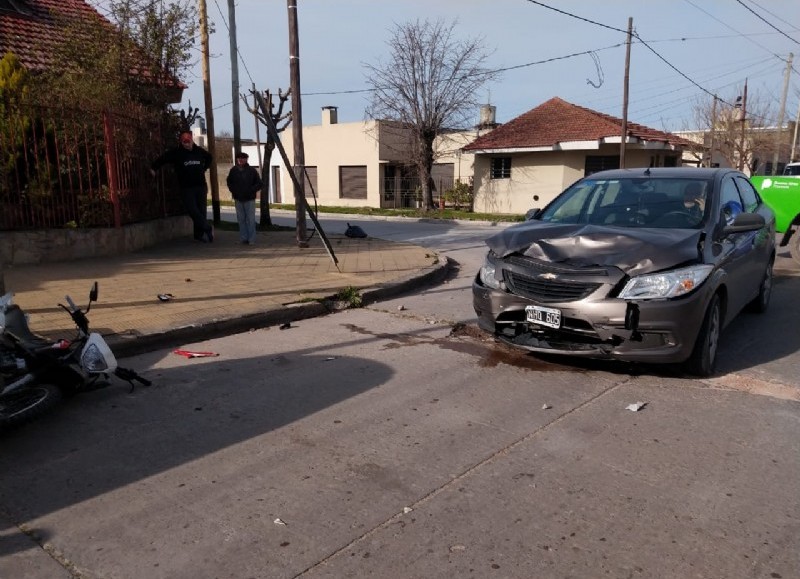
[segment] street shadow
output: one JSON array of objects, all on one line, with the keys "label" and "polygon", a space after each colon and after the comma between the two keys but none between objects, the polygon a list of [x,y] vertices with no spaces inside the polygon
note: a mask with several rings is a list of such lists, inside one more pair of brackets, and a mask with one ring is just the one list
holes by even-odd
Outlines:
[{"label": "street shadow", "polygon": [[794,355],[800,350],[800,309],[796,307],[796,300],[800,292],[800,277],[793,275],[783,275],[776,273],[769,309],[763,314],[744,312],[738,315],[722,333],[717,366],[717,374],[728,373],[750,368]]},{"label": "street shadow", "polygon": [[139,386],[132,394],[125,383],[117,382],[106,389],[78,395],[50,413],[25,426],[2,433],[0,496],[12,522],[28,521],[203,458],[234,445],[240,444],[325,410],[387,382],[395,373],[389,366],[368,359],[342,356],[330,357],[301,352],[288,352],[232,361],[213,358],[198,359],[189,364],[144,373],[154,384],[148,388]]},{"label": "street shadow", "polygon": [[[771,301],[768,309],[763,315],[743,311],[723,330],[719,344],[716,375],[723,375],[748,369],[796,355],[800,350],[800,310],[794,306],[794,301],[800,293],[800,277],[791,272],[776,272]],[[660,377],[690,377],[679,364],[646,364],[538,353],[526,353],[531,357],[550,363],[559,365],[566,369],[607,372],[620,375],[650,375]]]}]

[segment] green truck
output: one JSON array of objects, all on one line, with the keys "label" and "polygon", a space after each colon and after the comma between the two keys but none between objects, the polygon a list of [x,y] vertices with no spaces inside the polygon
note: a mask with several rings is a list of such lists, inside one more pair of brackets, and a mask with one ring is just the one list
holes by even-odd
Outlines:
[{"label": "green truck", "polygon": [[758,191],[765,203],[772,208],[776,217],[776,231],[783,233],[779,245],[783,247],[788,246],[793,259],[800,265],[800,211],[800,176],[787,176],[752,176],[750,180]]}]

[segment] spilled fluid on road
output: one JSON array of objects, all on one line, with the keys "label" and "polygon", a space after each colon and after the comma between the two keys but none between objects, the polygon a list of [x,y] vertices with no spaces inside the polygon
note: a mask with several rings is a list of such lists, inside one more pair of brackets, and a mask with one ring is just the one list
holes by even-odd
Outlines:
[{"label": "spilled fluid on road", "polygon": [[456,324],[446,338],[429,338],[407,333],[395,333],[377,332],[352,324],[343,324],[349,331],[362,335],[368,335],[389,342],[382,347],[386,349],[396,349],[411,346],[426,345],[438,347],[442,349],[469,355],[476,358],[480,367],[491,368],[503,364],[524,369],[545,372],[559,371],[586,372],[585,368],[561,364],[543,359],[528,352],[514,349],[493,339],[474,325],[464,324]]}]

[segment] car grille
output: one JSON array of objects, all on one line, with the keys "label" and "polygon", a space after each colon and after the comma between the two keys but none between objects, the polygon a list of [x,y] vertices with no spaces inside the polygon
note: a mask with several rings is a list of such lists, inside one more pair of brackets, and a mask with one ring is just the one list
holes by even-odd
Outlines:
[{"label": "car grille", "polygon": [[541,302],[559,302],[580,300],[594,292],[601,285],[596,283],[583,283],[571,281],[549,280],[532,277],[504,269],[503,275],[506,285],[514,294]]},{"label": "car grille", "polygon": [[603,267],[592,267],[572,266],[564,264],[544,263],[528,256],[517,254],[512,254],[503,258],[503,262],[512,265],[534,270],[538,273],[544,273],[567,274],[571,276],[609,276],[608,270]]}]

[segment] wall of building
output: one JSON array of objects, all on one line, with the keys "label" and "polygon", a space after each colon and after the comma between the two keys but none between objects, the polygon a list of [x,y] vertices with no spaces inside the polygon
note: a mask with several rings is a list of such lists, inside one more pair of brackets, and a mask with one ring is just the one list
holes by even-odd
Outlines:
[{"label": "wall of building", "polygon": [[[305,125],[303,138],[306,165],[317,167],[318,204],[351,207],[380,207],[384,174],[383,167],[387,164],[408,164],[412,162],[410,137],[407,131],[398,130],[394,124],[386,121],[371,121],[348,123],[336,123],[336,114],[331,114],[331,108],[322,109],[322,125]],[[461,154],[460,148],[476,138],[476,132],[449,133],[438,138],[434,145],[439,154],[435,162],[453,164],[454,179],[470,182],[473,174],[474,154]],[[340,196],[339,170],[340,166],[367,166],[367,199],[347,199]],[[287,169],[281,164],[281,181],[285,199],[292,199],[293,185]],[[282,134],[284,146],[290,159],[293,159],[293,137],[288,130]],[[280,157],[274,153],[272,160],[273,167],[279,163]]]},{"label": "wall of building", "polygon": [[[612,155],[620,153],[618,146],[606,145],[597,150],[589,151],[551,151],[512,155],[511,177],[507,179],[490,179],[491,155],[476,155],[474,162],[475,211],[479,212],[509,214],[523,214],[533,207],[542,207],[551,201],[568,186],[584,176],[587,155]],[[663,166],[665,156],[680,156],[679,152],[660,149],[628,149],[626,153],[626,164],[627,168],[649,167],[653,161],[658,166]]]},{"label": "wall of building", "polygon": [[[329,205],[349,207],[380,206],[380,174],[375,121],[369,121],[365,123],[341,123],[305,126],[303,133],[304,150],[306,166],[317,166],[317,202],[321,205]],[[340,199],[339,166],[366,166],[368,186],[367,199]],[[286,168],[281,166],[282,189],[287,200],[292,198],[293,187],[291,179]],[[293,161],[293,137],[288,130],[283,133],[283,143],[289,159]]]},{"label": "wall of building", "polygon": [[475,204],[475,211],[479,212],[509,214],[522,214],[534,207],[542,207],[549,202],[568,185],[583,176],[585,152],[546,152],[512,156],[511,177],[507,179],[490,179],[491,157],[479,154],[474,160]]}]

